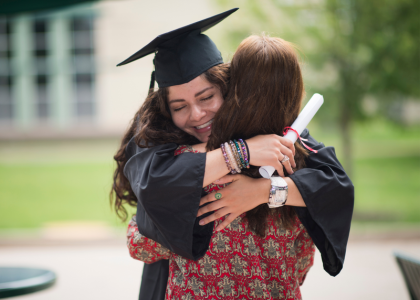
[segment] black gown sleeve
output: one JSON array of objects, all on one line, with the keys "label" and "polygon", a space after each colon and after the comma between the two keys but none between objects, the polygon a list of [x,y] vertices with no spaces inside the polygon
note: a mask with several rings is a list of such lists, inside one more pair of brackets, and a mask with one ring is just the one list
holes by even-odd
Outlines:
[{"label": "black gown sleeve", "polygon": [[143,269],[141,282],[141,286],[139,294],[139,300],[165,300],[166,288],[169,275],[169,260],[163,259],[151,264],[144,264]]},{"label": "black gown sleeve", "polygon": [[343,266],[349,234],[354,204],[354,186],[336,157],[335,151],[333,147],[326,147],[321,143],[319,143],[309,135],[309,131],[306,128],[301,135],[301,137],[309,140],[305,143],[310,147],[319,152],[317,153],[311,153],[306,160],[306,167],[289,176],[294,182],[299,190],[307,207],[295,207],[295,210],[300,220],[305,227],[321,254],[323,262],[324,270],[334,277],[341,271]]},{"label": "black gown sleeve", "polygon": [[199,202],[204,193],[202,187],[204,176],[206,157],[206,153],[183,153],[174,157],[175,150],[179,146],[173,143],[146,148],[138,147],[133,138],[126,147],[126,152],[128,159],[124,169],[124,174],[129,181],[132,189],[138,200],[136,219],[139,231],[143,235],[161,244],[173,252],[186,258],[196,260],[203,256],[208,248],[212,234],[213,222],[201,227],[198,223],[199,219],[196,217],[199,207]]}]

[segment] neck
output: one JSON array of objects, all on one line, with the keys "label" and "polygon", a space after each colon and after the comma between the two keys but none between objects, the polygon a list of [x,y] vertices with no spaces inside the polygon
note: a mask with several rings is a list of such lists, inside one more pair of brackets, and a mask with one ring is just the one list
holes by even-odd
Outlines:
[{"label": "neck", "polygon": [[206,152],[206,147],[207,143],[199,143],[201,144],[192,145],[192,147],[196,150],[200,152]]}]

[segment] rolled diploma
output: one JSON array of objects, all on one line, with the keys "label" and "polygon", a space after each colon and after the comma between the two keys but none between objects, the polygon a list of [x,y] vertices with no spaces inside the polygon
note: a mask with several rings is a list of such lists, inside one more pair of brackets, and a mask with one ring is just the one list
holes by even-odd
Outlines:
[{"label": "rolled diploma", "polygon": [[[297,118],[294,122],[290,127],[296,130],[300,135],[312,119],[323,103],[324,101],[323,96],[317,93],[315,93],[308,102]],[[262,177],[269,179],[275,171],[275,168],[271,166],[262,166],[259,170]],[[294,131],[290,130],[284,137],[290,140],[295,143],[298,137]]]}]

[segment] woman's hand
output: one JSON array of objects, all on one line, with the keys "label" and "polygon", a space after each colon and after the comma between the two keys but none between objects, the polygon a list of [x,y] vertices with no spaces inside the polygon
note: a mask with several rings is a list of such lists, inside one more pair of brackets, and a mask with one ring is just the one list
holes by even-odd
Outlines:
[{"label": "woman's hand", "polygon": [[[293,174],[292,166],[294,169],[296,166],[294,158],[295,152],[294,144],[288,139],[274,134],[268,135],[259,135],[250,139],[246,140],[250,153],[250,164],[256,166],[273,166],[277,171],[280,176],[284,177],[283,165],[289,174]],[[285,158],[285,154],[289,157],[290,161],[285,161],[282,165],[281,161]]]},{"label": "woman's hand", "polygon": [[200,221],[200,225],[204,225],[224,216],[230,214],[216,229],[218,231],[223,229],[235,219],[243,213],[248,211],[256,207],[261,204],[268,202],[270,187],[271,189],[271,182],[269,179],[259,178],[257,179],[242,175],[227,175],[215,183],[220,184],[231,182],[233,183],[217,192],[222,194],[222,197],[216,201],[215,194],[217,193],[211,193],[202,198],[200,202],[200,206],[209,202],[214,202],[212,203],[200,208],[198,211],[197,217],[212,211],[217,211]]}]

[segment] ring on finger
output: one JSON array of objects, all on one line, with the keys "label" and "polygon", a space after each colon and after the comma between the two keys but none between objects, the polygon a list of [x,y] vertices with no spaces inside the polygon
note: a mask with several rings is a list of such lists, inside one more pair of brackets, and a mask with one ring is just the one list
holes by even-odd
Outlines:
[{"label": "ring on finger", "polygon": [[287,161],[289,161],[289,157],[286,155],[284,155],[284,158],[279,162],[283,163]]},{"label": "ring on finger", "polygon": [[215,198],[218,200],[222,198],[222,194],[218,192],[215,194]]}]

